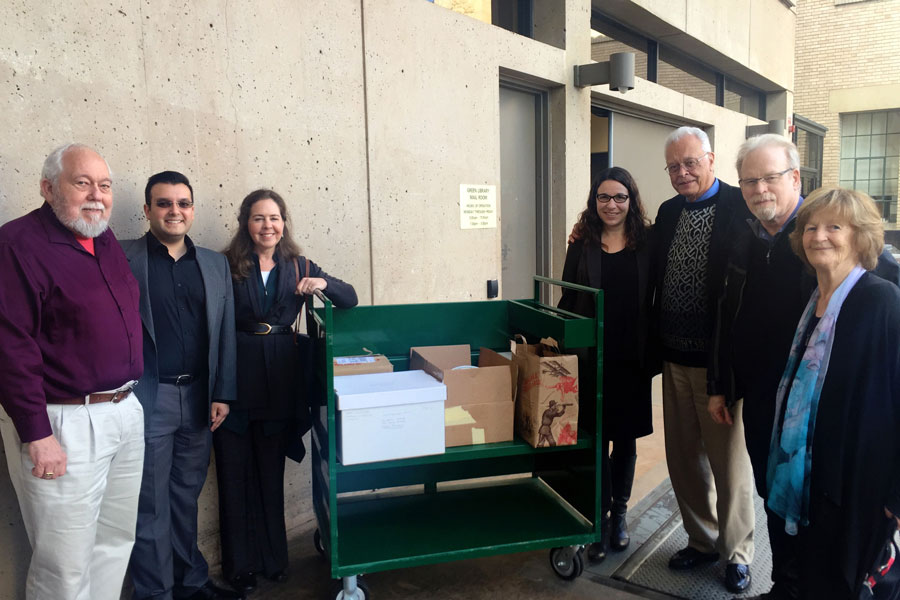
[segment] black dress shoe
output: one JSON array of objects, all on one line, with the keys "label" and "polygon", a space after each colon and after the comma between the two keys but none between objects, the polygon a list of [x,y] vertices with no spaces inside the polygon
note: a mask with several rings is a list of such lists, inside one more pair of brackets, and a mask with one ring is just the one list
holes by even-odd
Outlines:
[{"label": "black dress shoe", "polygon": [[233,577],[229,580],[229,584],[238,592],[246,594],[254,590],[257,586],[257,582],[256,575],[252,573],[245,573]]},{"label": "black dress shoe", "polygon": [[749,565],[741,564],[729,564],[726,566],[725,581],[725,587],[730,591],[734,593],[740,593],[745,591],[749,586],[751,582],[751,577]]},{"label": "black dress shoe", "polygon": [[700,565],[717,561],[720,555],[716,552],[708,553],[701,552],[693,547],[688,547],[679,551],[669,559],[669,568],[673,570],[690,570]]},{"label": "black dress shoe", "polygon": [[271,574],[265,576],[270,580],[277,583],[283,583],[288,579],[288,575],[286,570],[281,570]]},{"label": "black dress shoe", "polygon": [[206,584],[184,600],[237,600],[245,600],[245,595],[242,593],[218,587],[209,580]]}]

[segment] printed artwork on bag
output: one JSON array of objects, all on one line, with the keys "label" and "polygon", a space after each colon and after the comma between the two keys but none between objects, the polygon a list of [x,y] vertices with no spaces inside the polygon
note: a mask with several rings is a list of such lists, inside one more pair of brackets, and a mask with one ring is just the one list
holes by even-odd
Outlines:
[{"label": "printed artwork on bag", "polygon": [[513,340],[512,345],[513,358],[519,369],[519,391],[516,404],[516,428],[519,436],[534,447],[549,447],[561,445],[572,445],[577,443],[578,391],[578,365],[576,356],[560,354],[556,341],[547,337],[535,346]]}]

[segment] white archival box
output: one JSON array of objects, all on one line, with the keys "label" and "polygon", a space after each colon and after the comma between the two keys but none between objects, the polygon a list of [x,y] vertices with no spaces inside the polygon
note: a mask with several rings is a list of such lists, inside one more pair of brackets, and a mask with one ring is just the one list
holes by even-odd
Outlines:
[{"label": "white archival box", "polygon": [[444,402],[446,398],[446,386],[421,370],[406,371],[342,376],[334,377],[339,435],[338,442],[338,458],[342,464],[347,465],[444,453]]}]

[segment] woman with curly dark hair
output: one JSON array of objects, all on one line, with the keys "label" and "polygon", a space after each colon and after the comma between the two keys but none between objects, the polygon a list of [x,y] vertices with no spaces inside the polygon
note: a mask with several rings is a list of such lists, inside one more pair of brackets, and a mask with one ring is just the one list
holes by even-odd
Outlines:
[{"label": "woman with curly dark hair", "polygon": [[299,461],[304,453],[299,436],[309,428],[309,409],[302,393],[304,372],[292,327],[309,294],[322,290],[339,309],[357,305],[357,294],[352,286],[325,273],[319,266],[303,257],[291,236],[286,202],[274,190],[262,189],[250,193],[242,202],[238,217],[238,229],[224,252],[230,265],[234,289],[237,348],[237,396],[226,423],[213,434],[219,493],[219,509],[223,575],[238,592],[248,592],[256,586],[256,573],[278,582],[284,580],[288,566],[287,543],[284,516],[284,474],[286,454]]},{"label": "woman with curly dark hair", "polygon": [[[633,482],[636,459],[636,438],[652,434],[651,379],[659,370],[650,348],[650,312],[653,278],[650,273],[649,228],[636,183],[628,171],[616,166],[601,172],[591,185],[585,210],[581,214],[576,229],[579,238],[568,247],[562,279],[566,281],[604,290],[603,396],[601,540],[589,546],[588,555],[592,560],[603,560],[609,547],[618,551],[624,550],[630,542],[625,516]],[[594,317],[595,301],[591,294],[565,289],[558,307],[589,317]],[[587,379],[594,373],[592,368],[581,374],[583,389],[595,388]]]}]

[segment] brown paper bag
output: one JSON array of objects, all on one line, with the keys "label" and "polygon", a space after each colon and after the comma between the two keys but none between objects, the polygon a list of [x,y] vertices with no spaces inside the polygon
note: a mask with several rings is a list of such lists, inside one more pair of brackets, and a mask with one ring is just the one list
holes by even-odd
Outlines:
[{"label": "brown paper bag", "polygon": [[557,341],[550,338],[543,338],[540,344],[529,345],[521,335],[510,342],[513,359],[518,368],[518,390],[515,407],[516,433],[533,447],[572,445],[577,442],[578,393],[578,356],[560,354]]}]

